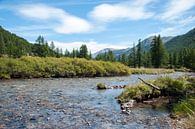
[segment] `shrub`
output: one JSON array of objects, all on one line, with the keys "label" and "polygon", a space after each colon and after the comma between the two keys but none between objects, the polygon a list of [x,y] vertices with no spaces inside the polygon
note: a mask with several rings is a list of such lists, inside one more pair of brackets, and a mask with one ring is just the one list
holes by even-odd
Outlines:
[{"label": "shrub", "polygon": [[113,62],[96,61],[83,59],[81,58],[60,58],[48,57],[44,58],[40,57],[35,57],[26,56],[19,58],[15,59],[11,58],[0,58],[0,79],[15,78],[28,78],[35,77],[33,78],[44,77],[85,77],[106,76],[110,76],[129,75],[130,73],[129,68],[126,66],[122,64]]},{"label": "shrub", "polygon": [[102,89],[106,89],[106,85],[102,83],[98,83],[97,85],[97,89],[102,90]]}]

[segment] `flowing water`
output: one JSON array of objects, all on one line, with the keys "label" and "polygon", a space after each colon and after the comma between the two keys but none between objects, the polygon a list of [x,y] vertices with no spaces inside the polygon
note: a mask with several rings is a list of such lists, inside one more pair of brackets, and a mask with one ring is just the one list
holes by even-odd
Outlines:
[{"label": "flowing water", "polygon": [[[171,124],[170,124],[167,111],[162,111],[156,110],[149,108],[134,108],[129,115],[121,113],[120,105],[117,102],[115,98],[121,93],[123,89],[96,90],[96,84],[101,82],[106,84],[110,86],[115,85],[134,84],[139,82],[138,77],[140,77],[146,80],[154,79],[160,76],[165,76],[165,74],[161,75],[135,75],[120,77],[112,77],[90,78],[66,78],[32,79],[20,79],[12,80],[0,81],[0,128],[44,128],[66,128],[70,129],[89,128],[89,129],[96,128],[100,129],[109,128],[128,128],[126,129],[135,128],[172,128]],[[167,76],[173,77],[177,77],[182,76],[187,73],[183,73],[175,72],[177,73],[167,74]]]}]

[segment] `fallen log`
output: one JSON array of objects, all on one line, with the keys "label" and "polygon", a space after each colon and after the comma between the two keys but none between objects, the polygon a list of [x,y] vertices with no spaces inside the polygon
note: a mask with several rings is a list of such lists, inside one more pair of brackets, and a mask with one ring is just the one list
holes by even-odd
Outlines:
[{"label": "fallen log", "polygon": [[154,89],[161,91],[162,90],[158,87],[154,85],[147,82],[140,78],[137,78],[140,80],[145,84],[153,88]]}]

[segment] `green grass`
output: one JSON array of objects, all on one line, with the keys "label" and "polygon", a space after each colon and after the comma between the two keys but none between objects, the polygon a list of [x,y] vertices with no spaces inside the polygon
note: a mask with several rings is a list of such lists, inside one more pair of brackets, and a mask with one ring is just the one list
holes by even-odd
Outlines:
[{"label": "green grass", "polygon": [[194,115],[195,115],[195,95],[191,95],[183,98],[179,101],[173,105],[173,109],[172,110],[173,114],[180,117],[184,117],[188,116],[190,117]]},{"label": "green grass", "polygon": [[118,97],[119,102],[123,103],[127,102],[132,99],[136,100],[138,102],[149,99],[162,96],[171,96],[171,98],[175,100],[170,102],[173,102],[171,103],[167,103],[166,107],[169,108],[170,111],[172,115],[170,115],[179,118],[184,117],[185,119],[184,123],[186,127],[190,127],[188,128],[194,127],[195,113],[195,78],[193,77],[182,77],[175,79],[174,79],[167,77],[160,77],[160,78],[149,82],[159,87],[164,93],[159,92],[161,91],[157,91],[155,90],[152,94],[152,89],[142,83],[138,84],[135,86],[127,87],[124,92],[121,93]]},{"label": "green grass", "polygon": [[98,83],[97,85],[97,89],[102,90],[103,89],[107,89],[105,84],[101,83]]},{"label": "green grass", "polygon": [[152,88],[142,83],[140,83],[135,86],[130,86],[126,88],[124,92],[118,97],[121,102],[126,102],[130,100],[131,99],[139,100],[143,100],[148,99],[152,97],[165,96],[181,96],[187,92],[188,91],[192,91],[194,88],[194,83],[191,82],[195,80],[191,78],[187,78],[183,77],[177,79],[173,79],[169,77],[161,77],[153,81],[148,81],[151,83],[157,86],[161,89],[161,92],[156,90],[155,89],[153,93],[152,90]]},{"label": "green grass", "polygon": [[158,74],[173,73],[174,71],[174,69],[170,69],[158,68],[159,69],[151,68],[129,68],[131,69],[131,73],[134,74]]},{"label": "green grass", "polygon": [[175,72],[171,69],[150,69],[144,68],[139,69],[137,68],[129,68],[129,67],[117,62],[109,62],[101,61],[89,60],[78,58],[69,58],[61,57],[63,58],[45,57],[47,58],[41,57],[35,57],[26,56],[19,58],[15,59],[13,58],[1,57],[0,60],[0,79],[19,78],[37,78],[44,77],[42,78],[53,77],[93,77],[114,76],[119,76],[128,75],[132,73],[135,74],[153,74],[164,73],[168,73]]},{"label": "green grass", "polygon": [[100,76],[98,77],[105,76],[118,76],[127,75],[131,74],[130,69],[126,66],[120,63],[97,61],[89,60],[77,58],[58,58],[48,57],[44,58],[38,57],[22,57],[17,59],[9,58],[0,58],[0,79],[19,78],[30,78],[51,77],[93,77]]}]

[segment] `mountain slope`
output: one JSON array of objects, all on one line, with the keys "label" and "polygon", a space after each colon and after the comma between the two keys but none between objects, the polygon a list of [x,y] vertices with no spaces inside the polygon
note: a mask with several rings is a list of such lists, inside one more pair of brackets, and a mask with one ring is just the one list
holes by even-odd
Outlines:
[{"label": "mountain slope", "polygon": [[173,51],[177,51],[182,49],[185,48],[195,48],[195,28],[191,30],[185,34],[178,36],[175,37],[166,43],[165,46],[169,52]]},{"label": "mountain slope", "polygon": [[25,39],[16,35],[16,34],[10,32],[6,30],[2,27],[0,25],[0,56],[20,57],[25,55],[46,56],[55,55],[56,53],[55,51],[50,48],[46,42],[36,44],[32,44],[30,43]]},{"label": "mountain slope", "polygon": [[31,50],[32,44],[31,44],[26,40],[8,31],[4,29],[0,26],[0,54],[6,54],[19,56],[24,55],[30,52]]},{"label": "mountain slope", "polygon": [[[118,56],[124,54],[128,55],[132,50],[132,48],[128,47],[130,48],[122,49],[117,49],[107,48],[99,51],[94,54],[93,57],[94,58],[99,54],[101,54],[109,51],[110,49],[117,58]],[[150,45],[154,37],[155,36],[151,36],[151,37],[144,39],[142,42],[143,51],[149,51],[150,47]],[[165,43],[171,40],[173,37],[169,36],[167,37],[162,37],[163,44],[164,43]]]},{"label": "mountain slope", "polygon": [[115,51],[117,49],[110,48],[107,48],[103,49],[93,54],[92,55],[92,56],[94,59],[97,55],[105,53],[111,51]]}]

